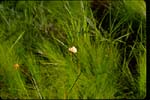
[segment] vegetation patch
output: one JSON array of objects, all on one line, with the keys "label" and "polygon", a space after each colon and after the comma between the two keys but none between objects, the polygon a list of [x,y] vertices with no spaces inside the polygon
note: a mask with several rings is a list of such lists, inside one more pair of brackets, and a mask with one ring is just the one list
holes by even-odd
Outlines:
[{"label": "vegetation patch", "polygon": [[136,1],[121,0],[115,1],[110,1],[106,0],[104,1],[95,0],[91,1],[1,1],[0,4],[0,75],[0,97],[3,99],[130,99],[145,98],[146,94],[146,13],[145,2],[144,0]]}]

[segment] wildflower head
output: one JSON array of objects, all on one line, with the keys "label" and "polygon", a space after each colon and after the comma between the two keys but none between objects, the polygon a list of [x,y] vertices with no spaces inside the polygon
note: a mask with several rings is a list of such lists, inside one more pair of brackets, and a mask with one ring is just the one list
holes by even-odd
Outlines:
[{"label": "wildflower head", "polygon": [[18,69],[20,65],[16,63],[15,65],[14,63],[14,68],[17,70]]},{"label": "wildflower head", "polygon": [[69,51],[73,53],[77,53],[77,48],[74,46],[73,46],[67,50],[69,50]]}]

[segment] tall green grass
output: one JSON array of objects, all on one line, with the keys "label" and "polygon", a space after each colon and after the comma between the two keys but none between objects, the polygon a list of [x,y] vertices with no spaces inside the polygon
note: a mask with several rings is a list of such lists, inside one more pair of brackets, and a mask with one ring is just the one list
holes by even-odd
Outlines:
[{"label": "tall green grass", "polygon": [[[128,67],[128,63],[131,59],[123,58],[122,54],[125,54],[125,49],[119,49],[121,43],[125,44],[128,37],[132,32],[132,21],[136,21],[126,14],[124,14],[124,11],[118,8],[114,9],[110,8],[103,19],[101,19],[97,28],[97,22],[90,7],[90,2],[86,1],[18,1],[17,3],[8,1],[10,2],[2,2],[0,5],[0,43],[0,85],[1,89],[0,96],[1,98],[26,99],[30,98],[43,99],[105,99],[128,98],[144,98],[146,93],[145,89],[146,75],[146,59],[145,41],[145,37],[143,37],[145,31],[143,18],[139,26],[138,35],[141,41],[135,41],[135,45],[132,46],[131,55],[135,55],[138,62],[138,68],[140,76],[136,80],[132,75]],[[109,17],[108,30],[104,29],[102,26],[103,21]],[[72,53],[67,49],[73,46],[77,47],[77,53]],[[14,65],[19,63],[19,68],[15,70]],[[130,9],[130,5],[127,4],[126,9],[128,12]],[[127,29],[123,29],[123,25],[128,25]],[[129,92],[124,92],[124,90],[128,90]],[[120,62],[123,59],[123,64]],[[142,8],[142,15],[144,11]],[[135,9],[131,10],[135,12]],[[121,36],[117,35],[121,33]]]}]

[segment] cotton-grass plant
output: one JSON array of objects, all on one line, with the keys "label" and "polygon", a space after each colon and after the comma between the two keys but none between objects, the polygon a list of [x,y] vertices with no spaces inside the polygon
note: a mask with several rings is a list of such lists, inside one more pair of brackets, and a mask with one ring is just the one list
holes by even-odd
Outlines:
[{"label": "cotton-grass plant", "polygon": [[[66,66],[65,68],[67,77],[66,78],[66,83],[64,83],[66,87],[65,86],[66,90],[65,95],[68,95],[65,97],[72,98],[79,98],[79,95],[84,98],[94,98],[94,94],[95,94],[97,90],[93,90],[93,91],[92,95],[90,92],[91,90],[86,94],[84,94],[84,92],[81,94],[77,94],[81,92],[84,91],[87,91],[86,88],[85,88],[88,83],[88,81],[86,83],[86,79],[88,80],[88,78],[93,77],[99,73],[99,72],[96,71],[101,71],[100,73],[105,73],[105,78],[104,76],[103,81],[99,79],[98,81],[101,83],[105,82],[107,79],[107,69],[108,68],[104,67],[107,63],[107,61],[110,62],[112,61],[109,58],[107,58],[107,57],[112,54],[113,54],[111,50],[112,49],[111,46],[105,47],[103,44],[102,47],[99,43],[98,49],[98,51],[95,45],[92,46],[90,38],[90,34],[86,33],[88,30],[87,19],[85,14],[87,13],[84,7],[80,9],[82,9],[84,13],[83,16],[81,19],[75,19],[76,16],[74,15],[68,15],[72,18],[68,20],[71,22],[71,26],[70,27],[69,23],[61,22],[61,19],[57,20],[62,24],[64,25],[63,28],[65,32],[65,33],[68,37],[68,41],[63,42],[61,39],[55,39],[57,44],[62,46],[63,51],[61,51],[60,50],[58,46],[54,46],[54,47],[52,43],[51,46],[46,46],[46,44],[48,45],[49,43],[44,43],[45,45],[45,47],[41,47],[42,50],[48,54],[47,56],[50,61],[60,61],[60,63],[58,62],[57,66],[61,66],[61,63],[61,62],[65,62],[67,64],[62,66]],[[65,60],[62,56],[61,52],[68,50],[64,44],[67,45],[64,43],[72,44],[68,42],[71,42],[78,46],[79,47],[77,55],[71,59],[69,59],[73,56],[67,55],[66,54]],[[108,95],[108,92],[102,92],[103,88],[101,91],[101,95],[97,95],[97,98],[107,98],[107,96],[108,96],[108,98],[114,97],[113,96],[112,92],[115,86],[116,85],[113,85],[115,82],[114,80],[112,81],[109,79],[112,83],[112,91],[111,92],[109,97]],[[88,88],[93,83],[93,87],[90,87],[95,89],[97,88],[95,87],[100,85],[98,84],[95,85],[91,80],[91,84],[87,86]],[[84,89],[83,87],[82,91],[79,88],[77,89],[78,84],[80,84],[79,86],[83,84],[85,84]],[[103,53],[103,46],[108,49],[108,52],[107,53]],[[97,59],[97,57],[104,58],[102,57],[106,57],[107,59],[106,62],[103,63],[104,59]],[[59,51],[58,55],[55,55],[56,51],[54,50],[57,48]],[[84,30],[83,33],[81,27],[79,27],[83,24],[84,24]],[[81,75],[79,78],[78,75],[78,71],[81,71]],[[97,54],[102,53],[102,56],[96,56]],[[63,18],[67,17],[69,17],[62,14],[61,17],[63,16]],[[70,8],[69,10],[66,6],[67,12],[70,12]],[[70,49],[71,52],[74,49],[76,52],[75,48]],[[82,18],[86,22],[82,23]],[[73,27],[77,29],[79,29],[75,31],[73,28]],[[116,70],[116,65],[118,64],[116,63],[114,68]],[[83,7],[83,2],[81,2],[80,3]],[[51,47],[56,48],[54,49],[50,48],[48,47]],[[113,61],[116,60],[116,62],[118,58],[117,58],[113,60]],[[70,37],[70,34],[72,34],[72,37]],[[100,74],[100,77],[104,75],[102,74],[102,75]],[[81,81],[81,83],[79,83],[77,82]],[[109,64],[108,67],[111,67]],[[50,63],[48,64],[52,64],[54,63]],[[111,87],[111,86],[109,83],[110,87]],[[79,25],[74,25],[77,24]],[[84,80],[81,79],[83,78]],[[99,47],[100,45],[100,49]],[[102,66],[101,64],[102,62]],[[98,70],[97,68],[98,66]]]},{"label": "cotton-grass plant", "polygon": [[[16,9],[11,10],[11,8],[7,7],[8,11],[5,9],[1,10],[1,20],[3,20],[3,23],[1,23],[2,28],[0,29],[3,34],[0,36],[4,37],[8,36],[4,34],[7,33],[6,30],[9,31],[10,38],[6,41],[2,41],[6,39],[0,39],[3,43],[7,43],[8,47],[4,44],[0,44],[0,65],[2,80],[0,84],[4,84],[4,86],[1,90],[1,98],[21,98],[28,99],[26,98],[49,99],[106,99],[127,98],[131,98],[130,96],[119,95],[121,90],[117,87],[125,88],[127,83],[134,82],[129,79],[133,79],[132,75],[130,75],[130,72],[127,67],[128,62],[124,60],[125,61],[123,65],[120,62],[121,55],[118,47],[123,38],[128,36],[128,34],[123,34],[119,38],[114,38],[121,26],[124,22],[128,20],[128,17],[124,16],[123,19],[116,24],[114,24],[116,19],[111,18],[112,23],[109,23],[112,30],[110,31],[112,37],[102,35],[103,32],[97,27],[97,23],[93,16],[93,12],[91,11],[90,6],[88,1],[43,1],[39,2],[25,1],[19,1],[16,5]],[[143,98],[144,94],[145,74],[143,74],[145,70],[142,66],[145,62],[142,54],[140,55],[141,59],[137,57],[142,75],[139,78],[141,98]],[[123,78],[127,77],[128,80],[124,86],[123,84],[125,81],[119,78]],[[10,13],[14,16],[13,17],[7,16],[5,12]],[[11,38],[12,33],[17,33]],[[102,19],[98,27],[101,27]],[[16,13],[18,17],[14,17]],[[5,29],[9,26],[9,30]],[[6,7],[9,4],[5,3]],[[114,12],[107,12],[111,14],[110,15]],[[19,29],[19,32],[14,31]],[[30,5],[26,5],[27,2]],[[133,98],[137,98],[134,95]],[[103,31],[110,32],[106,30],[105,30]],[[114,95],[118,95],[118,97]]]}]

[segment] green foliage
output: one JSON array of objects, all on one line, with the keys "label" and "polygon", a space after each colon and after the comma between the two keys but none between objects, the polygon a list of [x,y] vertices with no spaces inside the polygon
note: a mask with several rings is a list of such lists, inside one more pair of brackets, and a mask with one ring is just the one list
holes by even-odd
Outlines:
[{"label": "green foliage", "polygon": [[[129,1],[126,0],[122,2],[120,1],[113,3],[119,5],[124,4],[124,6],[110,7],[106,14],[99,23],[94,19],[92,11],[90,7],[90,2],[86,1],[10,1],[4,1],[0,3],[0,43],[0,97],[6,99],[10,98],[15,99],[55,99],[101,99],[140,98],[144,98],[146,93],[146,59],[145,40],[146,36],[145,27],[145,16],[143,19],[143,14],[145,11],[145,7],[141,7],[139,3],[145,4],[141,1],[135,3],[135,6],[131,6]],[[131,34],[133,34],[133,22],[138,22],[137,39],[131,47],[130,55],[129,59],[121,54],[126,54],[126,41]],[[137,79],[132,75],[129,68],[128,69],[129,62],[134,55],[138,63],[137,67],[139,75]],[[133,12],[140,14],[138,21],[128,15]],[[108,28],[106,29],[101,25],[106,23],[102,22],[107,18],[109,19]],[[77,53],[71,53],[68,49],[74,45],[77,49]],[[122,43],[124,44],[124,48],[119,48]],[[20,66],[18,68],[14,67],[16,63]],[[140,11],[136,10],[135,7],[139,7]],[[124,10],[129,12],[124,14]],[[128,90],[128,92],[124,92],[124,90]],[[123,58],[123,63],[120,62]]]}]

